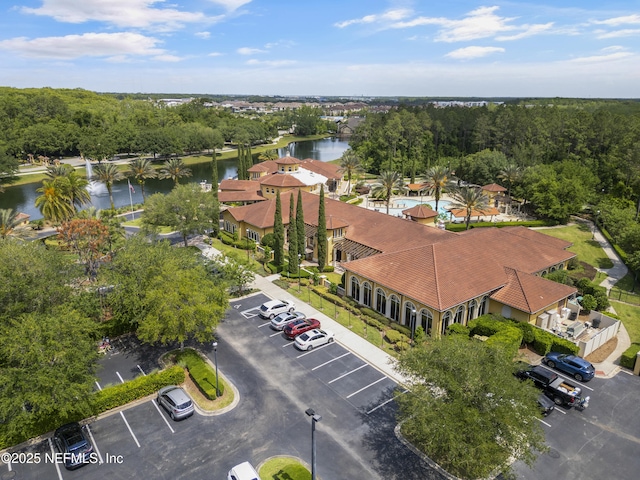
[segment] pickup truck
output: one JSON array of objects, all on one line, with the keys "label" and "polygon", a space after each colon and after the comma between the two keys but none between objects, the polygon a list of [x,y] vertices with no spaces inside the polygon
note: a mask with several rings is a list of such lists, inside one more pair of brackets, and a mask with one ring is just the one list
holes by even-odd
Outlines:
[{"label": "pickup truck", "polygon": [[582,398],[581,394],[582,392],[581,388],[575,385],[557,374],[546,369],[540,366],[530,366],[527,368],[517,371],[515,375],[522,380],[531,379],[536,386],[542,390],[545,395],[554,401],[556,405],[564,405],[568,407],[575,406],[579,404]]}]

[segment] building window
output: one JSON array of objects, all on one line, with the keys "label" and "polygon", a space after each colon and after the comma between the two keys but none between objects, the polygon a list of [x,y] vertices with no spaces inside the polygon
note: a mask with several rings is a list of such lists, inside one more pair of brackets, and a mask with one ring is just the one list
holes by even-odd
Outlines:
[{"label": "building window", "polygon": [[467,312],[467,324],[470,320],[474,319],[475,311],[477,307],[477,302],[474,300],[472,300],[469,305],[469,308]]},{"label": "building window", "polygon": [[225,221],[225,231],[226,231],[232,234],[236,231],[237,225],[234,224],[228,221]]},{"label": "building window", "polygon": [[368,282],[364,282],[363,287],[363,299],[362,303],[367,306],[371,308],[372,290],[371,286]]},{"label": "building window", "polygon": [[455,314],[454,321],[456,323],[463,324],[464,316],[464,306],[460,305],[457,310]]},{"label": "building window", "polygon": [[390,315],[389,315],[391,319],[397,322],[399,322],[400,316],[400,302],[397,296],[395,295],[391,295],[390,300]]},{"label": "building window", "polygon": [[333,237],[335,238],[339,238],[343,237],[343,229],[341,228],[337,229],[334,229],[333,232]]},{"label": "building window", "polygon": [[426,309],[422,309],[420,313],[420,323],[423,329],[427,335],[431,335],[433,317],[430,311]]},{"label": "building window", "polygon": [[487,296],[484,296],[482,300],[479,308],[478,315],[479,317],[486,314],[488,309],[488,300],[489,300]]},{"label": "building window", "polygon": [[411,326],[412,316],[413,316],[413,312],[416,308],[411,302],[407,302],[405,303],[404,314],[404,321],[403,325],[407,325]]},{"label": "building window", "polygon": [[260,241],[260,234],[250,229],[247,229],[247,238],[254,241],[259,243]]},{"label": "building window", "polygon": [[355,301],[359,302],[360,300],[360,285],[358,279],[352,275],[351,280],[351,296]]},{"label": "building window", "polygon": [[376,311],[382,314],[382,315],[386,315],[386,297],[384,291],[380,289],[377,289],[376,292],[376,308],[375,306]]},{"label": "building window", "polygon": [[448,310],[443,316],[442,319],[442,334],[444,335],[446,331],[446,329],[451,323],[451,314]]}]

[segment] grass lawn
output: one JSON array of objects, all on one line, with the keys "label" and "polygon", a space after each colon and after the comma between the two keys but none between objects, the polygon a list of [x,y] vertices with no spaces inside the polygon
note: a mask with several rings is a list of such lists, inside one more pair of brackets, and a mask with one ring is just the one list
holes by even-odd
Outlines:
[{"label": "grass lawn", "polygon": [[[141,227],[142,223],[140,218],[134,220],[122,222],[122,225],[127,226]],[[162,234],[168,234],[173,232],[174,230],[170,227],[163,226],[165,227],[160,227],[159,233]]]},{"label": "grass lawn", "polygon": [[607,256],[604,251],[596,241],[592,239],[592,232],[588,225],[582,224],[570,225],[572,226],[543,229],[538,232],[574,243],[568,250],[577,254],[579,260],[583,261],[597,268],[607,269],[613,267],[613,263]]},{"label": "grass lawn", "polygon": [[626,304],[615,301],[611,301],[611,304],[614,309],[623,323],[629,335],[632,342],[640,343],[640,307]]},{"label": "grass lawn", "polygon": [[297,459],[292,457],[275,457],[266,461],[259,470],[260,480],[311,480],[311,474],[307,468]]},{"label": "grass lawn", "polygon": [[[211,246],[222,253],[236,260],[247,259],[247,251],[230,245],[224,244],[221,240],[214,238],[211,242]],[[262,276],[267,276],[271,274],[271,272],[265,270],[260,262],[255,260],[255,255],[253,252],[249,252],[249,258],[253,271]]]}]

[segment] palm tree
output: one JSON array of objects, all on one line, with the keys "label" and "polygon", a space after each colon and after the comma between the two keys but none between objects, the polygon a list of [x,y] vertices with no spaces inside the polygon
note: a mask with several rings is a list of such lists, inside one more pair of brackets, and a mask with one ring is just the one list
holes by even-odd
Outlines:
[{"label": "palm tree", "polygon": [[514,182],[515,184],[521,178],[522,174],[522,169],[518,165],[512,164],[508,164],[504,169],[499,172],[498,178],[506,182],[508,186],[508,190],[507,194],[510,198],[510,191]]},{"label": "palm tree", "polygon": [[385,200],[386,204],[386,213],[389,214],[389,207],[391,196],[398,191],[403,189],[404,187],[403,179],[399,173],[395,171],[385,171],[380,173],[376,183],[372,187],[371,194],[375,197]]},{"label": "palm tree", "polygon": [[468,231],[472,212],[473,211],[484,212],[482,211],[488,208],[489,198],[479,188],[465,187],[457,187],[451,191],[451,195],[454,201],[451,207],[458,208],[466,209],[466,228]]},{"label": "palm tree", "polygon": [[278,158],[278,154],[276,150],[274,149],[269,149],[260,153],[258,157],[259,160],[262,161],[276,160]]},{"label": "palm tree", "polygon": [[35,191],[43,194],[35,199],[35,205],[46,219],[55,222],[60,222],[71,218],[74,213],[74,210],[66,193],[64,185],[60,178],[50,180],[43,180],[43,186]]},{"label": "palm tree", "polygon": [[112,193],[112,187],[115,182],[123,179],[124,177],[123,173],[119,171],[117,165],[110,163],[104,163],[106,164],[99,163],[93,170],[92,180],[104,183],[108,191],[112,210],[116,210],[115,209]]},{"label": "palm tree", "polygon": [[143,204],[145,200],[144,184],[146,180],[150,178],[155,178],[158,176],[149,159],[139,157],[131,160],[129,163],[131,169],[127,172],[127,176],[132,176],[140,186],[143,199]]},{"label": "palm tree", "polygon": [[30,235],[31,229],[29,226],[23,225],[20,219],[18,219],[18,212],[11,209],[0,209],[0,238],[5,239],[8,237],[24,238]]},{"label": "palm tree", "polygon": [[445,166],[436,165],[428,169],[425,176],[425,182],[430,193],[434,195],[435,201],[435,211],[438,211],[438,203],[441,197],[441,194],[446,191],[447,185],[451,171]]},{"label": "palm tree", "polygon": [[51,165],[47,167],[46,175],[52,179],[60,177],[64,177],[68,175],[74,168],[69,165],[62,164],[58,165]]},{"label": "palm tree", "polygon": [[352,175],[357,174],[363,172],[363,169],[360,163],[361,161],[359,155],[351,149],[347,149],[343,154],[340,160],[340,172],[347,175],[348,183],[347,194],[351,193],[351,181]]},{"label": "palm tree", "polygon": [[85,177],[81,176],[74,170],[70,170],[65,177],[60,179],[65,194],[69,199],[70,204],[75,213],[78,207],[91,202],[91,197],[87,188],[89,182]]},{"label": "palm tree", "polygon": [[172,158],[165,162],[163,167],[160,171],[159,178],[164,179],[168,178],[173,179],[175,185],[178,185],[180,177],[190,177],[192,174],[191,169],[187,168],[182,159],[178,158]]}]

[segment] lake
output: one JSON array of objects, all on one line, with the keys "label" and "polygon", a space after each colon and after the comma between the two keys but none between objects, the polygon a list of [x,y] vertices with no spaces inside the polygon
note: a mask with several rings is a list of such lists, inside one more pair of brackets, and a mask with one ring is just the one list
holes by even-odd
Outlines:
[{"label": "lake", "polygon": [[[278,149],[279,156],[290,155],[302,160],[308,158],[323,161],[331,161],[341,157],[343,152],[349,147],[348,140],[332,137],[318,140],[313,140],[294,142],[283,148]],[[38,182],[18,186],[6,187],[5,192],[0,195],[0,208],[10,208],[31,215],[31,220],[42,218],[40,211],[34,205],[36,197],[41,195],[35,191],[43,184]],[[131,204],[131,199],[134,204],[142,203],[142,195],[138,183],[132,183],[135,193],[130,194],[126,179],[113,185],[113,194],[115,206],[120,207]],[[187,179],[183,179],[181,183],[192,182],[199,183],[203,181],[211,182],[212,168],[211,161],[189,166],[193,175]],[[169,193],[174,185],[172,180],[149,179],[145,183],[145,196],[155,193]],[[234,178],[237,174],[237,160],[217,160],[218,176],[219,180]],[[96,192],[91,194],[91,204],[84,207],[94,206],[98,209],[110,209],[110,201],[105,189],[95,188]]]}]

